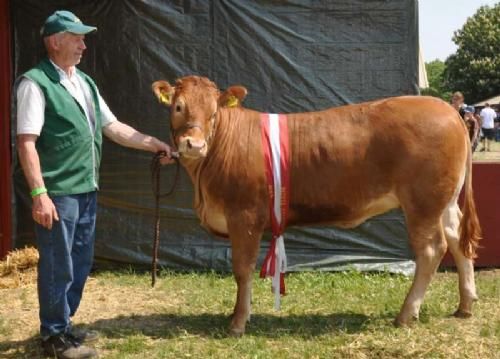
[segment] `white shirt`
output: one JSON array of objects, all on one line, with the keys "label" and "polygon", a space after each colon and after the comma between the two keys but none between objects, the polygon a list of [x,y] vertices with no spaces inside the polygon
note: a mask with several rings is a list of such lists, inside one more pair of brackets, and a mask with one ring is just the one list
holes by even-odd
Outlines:
[{"label": "white shirt", "polygon": [[[44,123],[45,103],[45,98],[43,93],[37,83],[25,77],[21,81],[17,90],[17,134],[31,134],[40,135]],[[84,110],[89,126],[94,123],[93,99],[90,88],[86,81],[74,71],[70,78],[62,69],[52,62],[60,77],[60,82],[77,101]],[[117,119],[98,92],[99,105],[101,113],[102,123],[103,128]]]},{"label": "white shirt", "polygon": [[489,129],[495,128],[494,127],[494,120],[496,117],[496,112],[490,107],[486,107],[481,110],[480,115],[482,122],[482,128]]}]

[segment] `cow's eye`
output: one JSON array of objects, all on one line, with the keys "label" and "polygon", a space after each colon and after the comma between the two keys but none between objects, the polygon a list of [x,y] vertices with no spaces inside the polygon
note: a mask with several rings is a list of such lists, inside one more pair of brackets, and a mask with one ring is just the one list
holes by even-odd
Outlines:
[{"label": "cow's eye", "polygon": [[181,107],[182,106],[178,105],[176,107],[176,112],[181,112]]}]

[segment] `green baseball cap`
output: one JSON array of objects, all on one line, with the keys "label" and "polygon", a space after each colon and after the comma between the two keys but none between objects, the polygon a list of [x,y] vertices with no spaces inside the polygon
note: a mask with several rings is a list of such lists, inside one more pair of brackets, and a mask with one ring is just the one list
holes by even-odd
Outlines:
[{"label": "green baseball cap", "polygon": [[97,30],[97,28],[92,26],[84,25],[79,18],[69,11],[63,10],[58,10],[48,17],[40,31],[43,38],[60,32],[68,32],[81,35],[87,34],[93,32]]}]

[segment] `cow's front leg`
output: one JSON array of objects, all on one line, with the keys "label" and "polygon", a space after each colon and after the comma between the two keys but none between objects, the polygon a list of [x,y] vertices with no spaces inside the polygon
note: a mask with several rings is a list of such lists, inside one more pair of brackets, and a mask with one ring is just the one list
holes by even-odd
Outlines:
[{"label": "cow's front leg", "polygon": [[236,336],[244,335],[246,323],[249,319],[251,310],[251,302],[252,280],[254,270],[260,247],[260,241],[262,234],[262,230],[257,230],[254,225],[245,220],[237,221],[233,217],[233,220],[228,220],[229,233],[232,249],[232,263],[233,271],[237,286],[237,291],[236,302],[230,326],[230,334]]}]

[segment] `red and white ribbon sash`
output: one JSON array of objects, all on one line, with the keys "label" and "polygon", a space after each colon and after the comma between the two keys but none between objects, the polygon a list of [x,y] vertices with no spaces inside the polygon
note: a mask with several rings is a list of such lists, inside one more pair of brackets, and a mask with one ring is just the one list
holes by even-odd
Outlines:
[{"label": "red and white ribbon sash", "polygon": [[280,295],[285,294],[284,272],[286,272],[287,262],[284,244],[283,234],[286,226],[289,203],[289,141],[287,121],[286,115],[276,114],[261,114],[261,124],[262,140],[268,189],[270,200],[270,210],[272,234],[272,239],[270,247],[263,264],[260,274],[260,278],[272,277],[272,290],[275,296],[275,306],[276,310],[280,310]]}]

